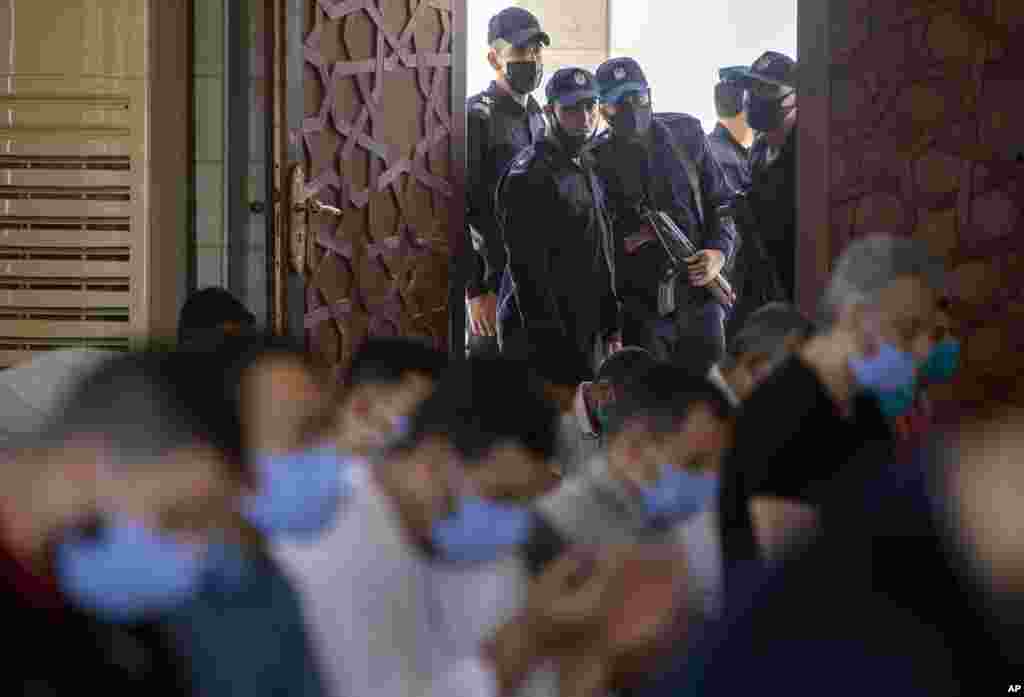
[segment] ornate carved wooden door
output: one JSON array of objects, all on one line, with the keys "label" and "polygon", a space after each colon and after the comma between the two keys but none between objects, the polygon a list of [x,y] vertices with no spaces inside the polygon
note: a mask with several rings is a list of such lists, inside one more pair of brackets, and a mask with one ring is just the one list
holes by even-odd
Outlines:
[{"label": "ornate carved wooden door", "polygon": [[[1020,319],[1024,310],[1024,244],[1024,147],[1017,126],[1024,115],[1020,67],[1024,49],[1017,37],[1024,26],[1024,5],[1017,0],[889,3],[870,0],[801,1],[801,62],[806,64],[807,100],[800,96],[804,136],[801,213],[806,261],[814,267],[817,248],[826,247],[825,261],[836,257],[851,239],[880,230],[926,239],[934,252],[945,257],[952,275],[953,314],[964,342],[964,369],[948,393],[951,403],[988,408],[1001,403],[1024,406],[1024,333]],[[822,280],[828,269],[822,267],[807,277]],[[809,299],[821,289],[809,284]]]},{"label": "ornate carved wooden door", "polygon": [[[463,132],[464,86],[459,87],[461,53],[453,48],[463,33],[455,26],[464,20],[464,0],[275,0],[277,91],[276,181],[280,193],[278,228],[275,240],[275,325],[292,333],[304,332],[314,353],[333,366],[345,366],[359,342],[369,335],[424,336],[441,349],[448,345],[449,259],[457,253],[463,216],[462,166],[454,166]],[[297,176],[300,183],[293,196],[287,195]]]}]

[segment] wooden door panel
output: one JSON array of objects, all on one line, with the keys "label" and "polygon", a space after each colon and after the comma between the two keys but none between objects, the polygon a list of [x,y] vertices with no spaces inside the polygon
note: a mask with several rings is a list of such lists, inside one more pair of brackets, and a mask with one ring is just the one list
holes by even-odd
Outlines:
[{"label": "wooden door panel", "polygon": [[317,1],[309,3],[309,23],[304,49],[306,63],[304,90],[306,117],[301,130],[311,195],[344,211],[341,220],[316,215],[311,221],[312,251],[308,264],[305,326],[315,352],[332,365],[346,365],[354,348],[368,335],[400,335],[425,337],[441,348],[447,343],[448,254],[449,212],[453,203],[450,161],[451,8],[443,0],[365,0],[358,2]]},{"label": "wooden door panel", "polygon": [[1001,403],[1024,404],[1024,331],[1020,331],[1024,296],[1020,282],[1024,268],[1024,164],[1019,159],[1021,142],[1014,126],[1024,117],[1023,82],[1015,68],[1024,56],[1021,43],[1010,38],[1024,17],[1020,3],[998,0],[969,3],[885,3],[868,0],[829,2],[833,31],[828,75],[831,98],[830,153],[831,246],[835,257],[851,239],[882,230],[926,240],[934,252],[946,259],[952,278],[953,311],[964,343],[964,367],[955,384],[944,391],[947,402],[987,409]]}]

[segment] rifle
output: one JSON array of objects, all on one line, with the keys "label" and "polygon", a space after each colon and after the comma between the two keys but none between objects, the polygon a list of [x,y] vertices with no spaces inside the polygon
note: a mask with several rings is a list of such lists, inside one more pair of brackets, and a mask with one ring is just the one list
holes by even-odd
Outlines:
[{"label": "rifle", "polygon": [[[647,204],[641,203],[636,206],[636,211],[642,220],[650,225],[670,260],[670,265],[664,278],[659,285],[659,312],[662,316],[672,313],[676,308],[675,287],[678,276],[686,270],[685,259],[696,255],[699,250],[665,211],[654,211]],[[736,302],[736,295],[731,285],[724,275],[720,274],[707,288],[715,299],[727,307],[731,307]]]}]

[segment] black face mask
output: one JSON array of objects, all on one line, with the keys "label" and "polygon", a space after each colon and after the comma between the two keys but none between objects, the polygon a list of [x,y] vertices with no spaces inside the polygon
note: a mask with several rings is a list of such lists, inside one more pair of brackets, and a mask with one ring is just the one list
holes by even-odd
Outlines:
[{"label": "black face mask", "polygon": [[560,142],[567,152],[575,156],[579,154],[591,139],[593,132],[581,133],[571,132],[565,129],[553,113],[550,118],[553,123],[555,132]]},{"label": "black face mask", "polygon": [[772,132],[782,128],[787,110],[783,108],[782,103],[786,97],[778,98],[765,98],[750,94],[749,98],[747,119],[750,127],[756,131],[763,132]]},{"label": "black face mask", "polygon": [[628,141],[634,141],[644,138],[650,130],[653,118],[653,112],[651,106],[644,106],[622,105],[614,116],[610,118],[611,126],[615,137]]},{"label": "black face mask", "polygon": [[530,94],[540,86],[543,76],[543,66],[534,61],[507,62],[506,73],[510,88],[517,93],[523,95]]}]

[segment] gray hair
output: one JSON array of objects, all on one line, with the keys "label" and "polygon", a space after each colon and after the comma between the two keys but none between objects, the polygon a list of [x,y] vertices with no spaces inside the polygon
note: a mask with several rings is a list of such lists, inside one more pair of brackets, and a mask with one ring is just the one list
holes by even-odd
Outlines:
[{"label": "gray hair", "polygon": [[809,338],[815,331],[815,324],[795,307],[785,303],[771,303],[760,308],[748,318],[739,332],[733,338],[723,362],[725,369],[732,369],[742,356],[749,354],[759,354],[766,355],[772,360],[781,359],[786,349],[788,339],[795,334],[802,339]]},{"label": "gray hair", "polygon": [[823,325],[830,326],[837,320],[840,308],[855,304],[873,304],[877,302],[879,294],[899,278],[906,277],[917,278],[934,291],[940,293],[944,291],[946,283],[946,271],[942,260],[932,255],[924,243],[910,238],[885,235],[872,235],[855,241],[848,246],[836,263],[822,301],[821,312]]}]

